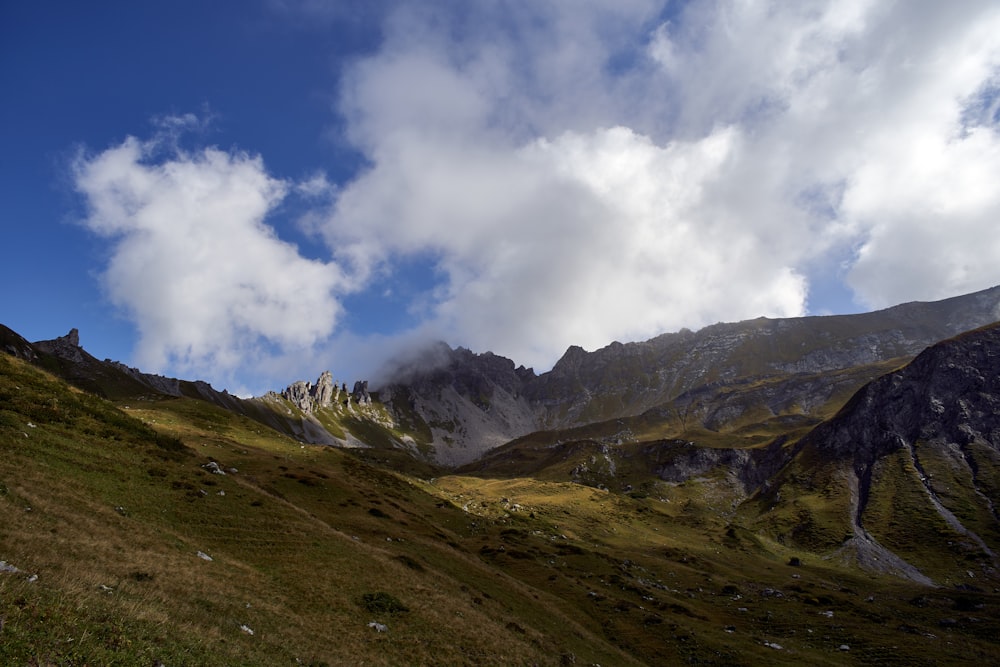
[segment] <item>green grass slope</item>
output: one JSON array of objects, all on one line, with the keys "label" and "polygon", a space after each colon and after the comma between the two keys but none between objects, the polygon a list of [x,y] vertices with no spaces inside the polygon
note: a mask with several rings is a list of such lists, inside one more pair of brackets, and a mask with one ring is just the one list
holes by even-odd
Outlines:
[{"label": "green grass slope", "polygon": [[[336,449],[305,447],[205,404],[159,401],[122,411],[105,401],[72,389],[33,367],[0,355],[0,510],[6,518],[0,533],[0,559],[21,571],[0,574],[0,664],[294,664],[298,660],[306,664],[557,664],[551,651],[572,641],[589,660],[612,664],[629,660],[602,638],[592,636],[528,592],[522,584],[495,571],[460,545],[469,529],[465,514],[409,481],[367,465]],[[203,466],[213,461],[234,473],[215,475]],[[385,633],[368,626],[372,621],[386,625]]]},{"label": "green grass slope", "polygon": [[387,450],[345,450],[304,445],[193,397],[114,404],[75,389],[18,359],[0,354],[0,562],[0,655],[1,664],[331,665],[800,664],[988,664],[1000,661],[1000,597],[990,589],[929,589],[886,576],[874,576],[747,526],[736,513],[710,501],[694,482],[673,487],[673,497],[616,494],[578,484],[522,478],[429,477],[434,471],[393,472],[381,466]]}]

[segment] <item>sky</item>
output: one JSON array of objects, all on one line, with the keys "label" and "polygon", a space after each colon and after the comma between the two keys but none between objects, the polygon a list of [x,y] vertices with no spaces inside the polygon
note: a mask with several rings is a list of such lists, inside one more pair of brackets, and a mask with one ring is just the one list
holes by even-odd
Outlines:
[{"label": "sky", "polygon": [[1000,6],[993,0],[799,0],[550,0],[433,1],[233,0],[168,2],[0,1],[0,281],[0,322],[31,340],[51,339],[78,327],[85,350],[150,372],[206,381],[240,395],[258,395],[329,369],[340,382],[378,376],[385,361],[436,340],[505,356],[540,372],[549,369],[571,344],[593,349],[722,321],[855,312],[973,292],[1000,283]]}]

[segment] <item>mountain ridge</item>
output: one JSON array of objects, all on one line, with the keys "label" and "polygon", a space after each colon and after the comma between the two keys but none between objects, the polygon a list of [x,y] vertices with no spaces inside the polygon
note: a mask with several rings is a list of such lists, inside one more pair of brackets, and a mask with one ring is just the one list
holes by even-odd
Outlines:
[{"label": "mountain ridge", "polygon": [[[499,433],[519,427],[510,417],[531,404],[524,387],[540,377],[496,355],[439,347],[437,367],[416,364],[408,382],[369,393],[361,380],[350,393],[328,373],[257,399],[239,399],[202,383],[164,378],[91,357],[79,344],[79,332],[34,344],[0,327],[0,480],[0,504],[5,512],[0,571],[0,658],[15,664],[76,662],[262,664],[300,660],[385,664],[652,664],[696,662],[704,664],[993,664],[1000,654],[1000,322],[938,340],[913,356],[892,356],[906,331],[936,331],[968,320],[933,322],[945,309],[933,306],[899,310],[910,325],[892,328],[877,356],[870,347],[847,360],[861,363],[834,370],[774,370],[774,356],[718,353],[723,339],[758,350],[774,349],[774,330],[759,345],[740,331],[779,327],[764,321],[713,328],[701,343],[703,365],[684,359],[695,378],[651,388],[654,398],[596,422],[570,418],[491,448],[459,468],[434,465],[445,435],[477,438],[476,423]],[[608,406],[646,378],[665,378],[623,344],[606,353],[627,359],[625,372],[576,373],[579,388],[616,386]],[[877,334],[848,321],[804,354]],[[801,335],[790,349],[777,362],[803,357]],[[576,348],[569,359],[582,369],[594,359]],[[655,401],[680,387],[688,387],[663,404]]]},{"label": "mountain ridge", "polygon": [[[701,387],[775,376],[817,375],[854,367],[873,366],[895,359],[901,364],[935,342],[1000,319],[1000,286],[981,291],[936,302],[913,302],[870,313],[779,319],[759,319],[712,325],[697,332],[683,330],[635,343],[613,343],[591,353],[572,345],[551,370],[540,375],[491,353],[477,355],[436,344],[433,351],[434,362],[430,371],[410,371],[405,381],[411,390],[406,397],[426,422],[443,422],[441,415],[449,411],[462,414],[461,423],[450,429],[432,429],[439,460],[458,465],[468,463],[496,445],[544,429],[556,429],[639,415]],[[437,391],[450,390],[446,410],[435,404]],[[379,390],[388,390],[388,406],[401,385],[388,381]],[[488,447],[476,446],[486,440]]]},{"label": "mountain ridge", "polygon": [[[148,374],[108,359],[101,363],[80,348],[78,331],[50,341],[11,341],[8,346],[36,351],[48,366],[87,390],[111,397],[150,393],[201,398],[312,444],[364,446],[366,440],[350,430],[371,432],[363,422],[373,420],[381,427],[383,447],[401,449],[428,463],[449,466],[466,465],[499,446],[538,431],[556,431],[658,412],[683,414],[685,423],[697,418],[707,431],[718,432],[756,412],[763,419],[809,418],[884,371],[886,362],[904,363],[929,345],[1000,318],[1000,286],[935,302],[912,302],[869,313],[777,319],[761,318],[663,334],[642,342],[612,343],[591,353],[572,345],[550,371],[539,374],[491,352],[478,354],[438,342],[391,365],[383,374],[389,378],[371,392],[375,405],[352,404],[346,386],[333,383],[315,410],[305,408],[304,395],[333,376],[324,371],[315,384],[298,380],[281,391],[250,399],[236,397],[200,381],[187,381]],[[758,386],[756,395],[739,389]]]}]

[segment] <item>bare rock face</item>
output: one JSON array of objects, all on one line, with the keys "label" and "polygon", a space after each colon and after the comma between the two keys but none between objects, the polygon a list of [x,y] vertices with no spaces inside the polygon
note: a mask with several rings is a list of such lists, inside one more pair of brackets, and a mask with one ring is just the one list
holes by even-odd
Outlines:
[{"label": "bare rock face", "polygon": [[372,400],[368,390],[368,380],[360,380],[355,382],[352,394],[353,399],[357,405],[365,406],[371,404]]},{"label": "bare rock face", "polygon": [[340,390],[337,384],[333,379],[330,371],[324,371],[318,379],[313,391],[315,403],[318,407],[330,407],[338,401]]},{"label": "bare rock face", "polygon": [[293,403],[297,407],[305,412],[311,412],[312,408],[313,400],[311,393],[312,388],[311,383],[304,381],[296,381],[281,392],[281,396]]},{"label": "bare rock face", "polygon": [[873,381],[856,394],[831,421],[817,428],[807,439],[823,452],[836,457],[851,456],[858,475],[863,475],[878,458],[919,441],[936,441],[954,443],[963,448],[975,441],[1000,454],[1000,323],[970,332],[930,347],[904,368]]},{"label": "bare rock face", "polygon": [[342,390],[333,379],[330,371],[324,371],[318,379],[315,385],[306,381],[296,381],[281,392],[281,396],[291,402],[306,414],[311,414],[319,408],[328,408],[337,404]]},{"label": "bare rock face", "polygon": [[[438,343],[396,363],[379,387],[383,401],[414,412],[430,426],[439,461],[462,465],[494,447],[534,431],[557,430],[641,415],[652,410],[681,410],[710,430],[720,430],[754,409],[776,416],[788,414],[809,417],[836,395],[848,395],[885,370],[876,365],[907,360],[931,344],[1000,319],[1000,286],[977,293],[931,303],[910,303],[875,312],[852,315],[753,320],[712,325],[696,332],[685,330],[634,343],[613,343],[592,353],[572,345],[551,371],[539,375],[491,352],[480,354]],[[865,372],[842,372],[865,367]]]},{"label": "bare rock face", "polygon": [[57,357],[78,363],[84,361],[84,352],[80,345],[79,333],[78,329],[74,328],[66,335],[52,340],[34,342],[34,347],[39,350]]},{"label": "bare rock face", "polygon": [[443,342],[432,345],[408,359],[397,361],[390,374],[391,380],[379,387],[379,397],[398,418],[412,412],[426,423],[432,435],[437,461],[449,465],[460,465],[471,461],[483,453],[514,438],[536,430],[538,426],[527,401],[522,395],[524,385],[535,377],[533,370],[515,366],[511,360],[490,352],[476,354],[465,348],[453,349]]}]

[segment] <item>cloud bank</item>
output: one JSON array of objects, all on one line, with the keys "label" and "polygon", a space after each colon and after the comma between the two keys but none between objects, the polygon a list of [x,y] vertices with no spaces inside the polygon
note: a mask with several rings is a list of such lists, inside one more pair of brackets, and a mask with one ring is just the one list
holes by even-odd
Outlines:
[{"label": "cloud bank", "polygon": [[[875,0],[780,2],[693,1],[679,5],[649,0],[537,3],[525,1],[385,5],[381,44],[342,67],[335,113],[345,140],[364,157],[365,166],[348,182],[296,184],[267,174],[261,158],[209,148],[189,153],[132,139],[77,164],[77,186],[91,204],[87,224],[116,244],[104,279],[112,299],[129,313],[141,331],[139,362],[162,366],[235,368],[249,357],[266,359],[345,341],[364,348],[364,341],[338,327],[343,298],[376,276],[408,281],[401,264],[428,257],[438,282],[410,305],[420,324],[394,337],[402,340],[427,331],[476,350],[490,350],[547,369],[570,343],[590,348],[688,327],[765,315],[794,316],[825,308],[812,297],[825,286],[839,286],[864,308],[940,298],[1000,283],[1000,38],[1000,7],[989,1],[887,3]],[[327,199],[305,217],[330,250],[326,261],[305,259],[264,221],[286,195],[299,189]],[[283,0],[281,13],[323,14],[324,2]],[[376,343],[391,348],[392,335]]]},{"label": "cloud bank", "polygon": [[1000,252],[993,231],[1000,213],[1000,142],[997,131],[1000,14],[994,3],[692,2],[668,18],[658,2],[572,4],[482,3],[455,13],[400,10],[389,19],[383,48],[348,70],[340,102],[353,143],[370,159],[373,167],[342,189],[325,229],[331,247],[360,266],[377,265],[414,252],[433,252],[446,276],[428,316],[466,344],[546,367],[569,343],[598,347],[614,339],[631,340],[678,328],[761,315],[792,316],[808,312],[810,283],[843,279],[863,306],[879,307],[910,299],[934,299],[1000,282]]}]

